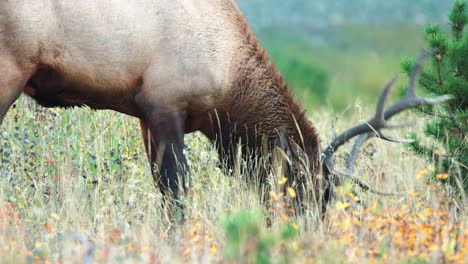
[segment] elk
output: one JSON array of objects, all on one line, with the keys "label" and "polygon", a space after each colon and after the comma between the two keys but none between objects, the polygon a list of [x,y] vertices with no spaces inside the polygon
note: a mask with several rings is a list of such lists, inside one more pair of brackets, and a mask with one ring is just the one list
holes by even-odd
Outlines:
[{"label": "elk", "polygon": [[[406,109],[424,104],[434,104],[449,100],[448,96],[426,100],[415,95],[415,85],[420,66],[416,67],[407,96],[385,111],[384,103],[393,81],[386,87],[378,103],[375,117],[339,136],[322,152],[317,132],[293,97],[287,85],[252,33],[234,0],[175,0],[171,1],[153,0],[130,1],[108,0],[92,1],[50,0],[18,1],[0,1],[0,125],[9,108],[23,92],[45,107],[61,107],[88,106],[94,109],[111,109],[140,119],[142,135],[155,182],[164,196],[178,203],[189,169],[183,153],[185,133],[201,131],[217,145],[221,157],[232,167],[237,151],[236,147],[239,142],[243,153],[261,154],[265,141],[270,149],[277,147],[289,157],[288,174],[291,184],[304,187],[307,177],[313,177],[325,186],[320,198],[326,203],[333,194],[333,186],[351,173],[336,173],[333,162],[333,153],[343,144],[358,135],[366,135],[360,142],[373,136],[392,141],[398,141],[382,134],[381,129],[400,127],[404,125],[389,125],[386,120]],[[325,177],[317,177],[322,169]],[[308,171],[303,177],[301,171]]]}]

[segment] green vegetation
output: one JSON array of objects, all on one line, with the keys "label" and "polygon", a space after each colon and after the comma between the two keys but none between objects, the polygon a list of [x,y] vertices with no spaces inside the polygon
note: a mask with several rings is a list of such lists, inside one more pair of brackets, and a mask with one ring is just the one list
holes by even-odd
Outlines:
[{"label": "green vegetation", "polygon": [[[225,224],[226,242],[226,252],[227,256],[237,263],[256,263],[260,264],[275,263],[290,263],[291,260],[295,259],[294,255],[298,245],[294,241],[298,234],[298,228],[297,224],[286,221],[278,228],[273,231],[264,228],[261,215],[248,211],[243,211],[230,215]],[[274,248],[279,248],[279,257],[274,260],[273,255]]]},{"label": "green vegetation", "polygon": [[[410,149],[434,163],[435,170],[433,176],[439,180],[449,182],[458,190],[468,192],[468,81],[468,36],[463,34],[468,22],[468,3],[464,1],[456,1],[452,11],[449,16],[453,35],[449,38],[438,25],[429,25],[425,31],[425,39],[430,49],[434,50],[431,67],[422,73],[419,83],[425,93],[437,96],[445,94],[451,94],[453,99],[441,105],[432,107],[424,107],[418,110],[426,119],[426,124],[423,133],[437,143],[430,146],[424,145],[416,134],[411,134],[414,142],[408,145]],[[414,59],[409,59],[403,62],[403,68],[409,75],[414,64]]]},{"label": "green vegetation", "polygon": [[[282,175],[270,174],[272,186],[268,209],[260,203],[257,188],[247,183],[251,169],[227,171],[219,165],[215,148],[199,135],[186,136],[186,152],[191,168],[191,188],[185,200],[186,222],[175,226],[161,206],[162,196],[154,186],[145,155],[137,120],[111,111],[93,111],[86,109],[42,109],[23,97],[8,114],[0,130],[0,257],[2,263],[82,263],[88,258],[97,263],[311,263],[408,263],[431,262],[464,263],[468,252],[467,218],[463,211],[466,201],[454,199],[448,188],[439,182],[427,181],[425,177],[431,170],[423,160],[406,152],[402,146],[372,140],[365,149],[377,148],[375,153],[363,155],[356,167],[357,174],[377,188],[388,191],[405,191],[406,195],[399,197],[382,197],[360,191],[349,184],[337,189],[337,201],[330,206],[328,215],[323,221],[311,210],[298,217],[292,217],[288,204],[290,194],[275,186],[283,182]],[[331,124],[337,116],[330,111],[317,109],[311,115],[324,142],[329,142]],[[354,124],[362,117],[354,111],[349,117],[336,123],[336,129],[342,131]],[[369,115],[373,110],[364,106],[363,115]]]},{"label": "green vegetation", "polygon": [[316,31],[300,34],[276,28],[263,30],[257,33],[261,42],[286,78],[303,105],[311,109],[326,105],[331,106],[337,111],[341,111],[354,104],[356,99],[361,99],[366,103],[373,102],[380,91],[383,84],[398,72],[399,63],[402,58],[419,53],[423,46],[423,41],[418,37],[423,28],[415,26],[385,26],[377,27],[361,25],[343,26],[330,28],[325,31]]}]

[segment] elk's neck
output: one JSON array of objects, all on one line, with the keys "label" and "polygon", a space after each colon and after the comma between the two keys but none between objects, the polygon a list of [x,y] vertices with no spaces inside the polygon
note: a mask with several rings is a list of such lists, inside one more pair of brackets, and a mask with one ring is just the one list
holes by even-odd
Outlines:
[{"label": "elk's neck", "polygon": [[318,136],[311,122],[307,120],[305,114],[293,97],[291,91],[281,75],[277,70],[274,64],[270,62],[266,53],[259,45],[257,40],[246,26],[244,34],[245,38],[231,70],[232,77],[231,88],[217,108],[217,112],[212,114],[212,131],[208,133],[209,137],[218,142],[224,150],[234,150],[233,145],[239,143],[255,151],[263,145],[263,140],[267,139],[270,145],[279,145],[279,128],[287,131],[288,136],[301,146],[305,146],[304,150],[310,158],[316,158],[320,152],[320,145]]}]

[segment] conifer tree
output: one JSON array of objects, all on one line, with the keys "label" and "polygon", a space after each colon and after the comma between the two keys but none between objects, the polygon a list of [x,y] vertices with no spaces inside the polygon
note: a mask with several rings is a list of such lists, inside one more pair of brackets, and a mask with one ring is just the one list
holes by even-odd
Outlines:
[{"label": "conifer tree", "polygon": [[[414,142],[407,145],[409,149],[433,162],[434,168],[433,178],[453,185],[457,191],[468,192],[468,141],[467,137],[468,127],[468,35],[464,33],[468,20],[468,4],[466,0],[456,0],[449,16],[451,30],[451,36],[445,33],[440,25],[430,25],[425,28],[425,41],[433,53],[431,66],[421,73],[419,84],[424,93],[437,96],[450,93],[454,98],[445,103],[435,106],[427,106],[421,107],[417,111],[425,117],[424,135],[430,139],[427,144],[422,143],[420,137],[415,134],[410,135]],[[415,64],[415,59],[407,59],[402,64],[403,71],[409,75]]]}]

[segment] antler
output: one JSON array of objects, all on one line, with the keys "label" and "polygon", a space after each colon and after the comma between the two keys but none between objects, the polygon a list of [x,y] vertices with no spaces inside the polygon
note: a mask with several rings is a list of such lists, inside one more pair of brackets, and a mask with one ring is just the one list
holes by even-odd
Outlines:
[{"label": "antler", "polygon": [[[410,76],[409,85],[406,93],[403,98],[385,110],[385,102],[398,77],[394,77],[384,88],[377,102],[376,111],[374,116],[366,122],[358,125],[344,132],[334,139],[327,147],[324,152],[324,163],[330,174],[338,176],[338,185],[344,178],[350,178],[362,188],[381,195],[395,195],[392,193],[385,193],[376,190],[352,175],[354,168],[354,164],[359,152],[359,148],[369,139],[373,137],[378,137],[387,141],[399,143],[408,143],[412,140],[403,140],[394,138],[383,134],[382,129],[394,129],[401,128],[413,125],[415,122],[407,122],[399,124],[392,124],[387,121],[397,114],[414,107],[425,105],[435,105],[447,101],[453,97],[449,95],[445,95],[434,98],[425,98],[419,97],[416,93],[416,88],[423,61],[426,57],[433,53],[428,51],[422,51]],[[360,136],[354,145],[351,153],[347,161],[347,170],[344,174],[335,172],[333,155],[338,148],[353,138],[360,135]],[[331,184],[335,184],[330,181],[330,175],[327,176]]]}]

